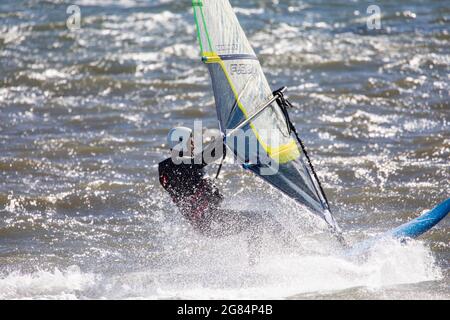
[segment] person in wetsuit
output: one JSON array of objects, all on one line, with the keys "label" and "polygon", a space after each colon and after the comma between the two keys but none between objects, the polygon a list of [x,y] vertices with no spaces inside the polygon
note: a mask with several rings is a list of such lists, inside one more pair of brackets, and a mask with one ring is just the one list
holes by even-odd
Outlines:
[{"label": "person in wetsuit", "polygon": [[214,141],[200,153],[194,156],[195,147],[191,128],[177,127],[170,131],[168,137],[168,144],[173,156],[159,163],[159,180],[162,186],[166,190],[181,213],[198,232],[209,237],[222,237],[245,232],[249,235],[250,263],[255,263],[258,258],[262,223],[257,214],[222,209],[221,205],[224,198],[211,179],[205,176],[205,166],[223,157],[227,149],[222,141]]},{"label": "person in wetsuit", "polygon": [[[205,173],[204,169],[207,165],[205,158],[206,152],[211,153],[212,148],[213,157],[212,162],[221,158],[226,151],[223,143],[217,144],[212,144],[205,149],[200,155],[194,156],[195,149],[191,129],[184,127],[179,127],[171,130],[168,137],[168,143],[171,150],[172,156],[159,164],[159,176],[160,182],[164,189],[168,192],[176,206],[178,207],[185,218],[199,231],[203,233],[208,233],[208,226],[211,214],[219,208],[222,201],[223,197],[219,191],[210,179],[205,177]],[[215,152],[218,147],[221,152]],[[176,139],[172,138],[176,135]]]}]

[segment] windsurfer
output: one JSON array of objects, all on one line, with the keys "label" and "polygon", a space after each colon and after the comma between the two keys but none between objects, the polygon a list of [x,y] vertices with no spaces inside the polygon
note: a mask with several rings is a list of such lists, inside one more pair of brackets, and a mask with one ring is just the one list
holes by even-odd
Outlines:
[{"label": "windsurfer", "polygon": [[250,259],[250,264],[255,264],[258,260],[263,226],[276,226],[273,222],[267,223],[259,213],[228,210],[221,208],[223,196],[210,178],[205,177],[204,168],[210,163],[222,158],[227,149],[222,141],[213,141],[200,154],[194,155],[195,146],[191,128],[177,127],[170,131],[168,137],[168,143],[172,156],[159,164],[159,179],[162,186],[167,191],[182,214],[197,231],[208,237],[221,237],[244,233],[248,234]]}]

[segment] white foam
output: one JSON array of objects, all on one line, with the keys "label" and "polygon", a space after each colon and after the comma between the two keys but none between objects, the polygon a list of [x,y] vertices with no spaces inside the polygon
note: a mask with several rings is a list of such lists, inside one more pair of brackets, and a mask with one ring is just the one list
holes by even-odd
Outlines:
[{"label": "white foam", "polygon": [[95,284],[96,278],[95,274],[82,273],[77,266],[73,266],[64,271],[57,269],[53,271],[39,271],[32,273],[25,274],[17,271],[9,274],[6,277],[0,278],[0,299],[75,299],[80,298],[80,293],[87,291],[92,286]]},{"label": "white foam", "polygon": [[319,254],[283,251],[273,248],[264,253],[261,263],[253,268],[246,265],[246,247],[239,237],[214,243],[195,240],[191,249],[173,254],[180,254],[179,258],[183,263],[177,266],[168,266],[160,270],[147,270],[110,276],[81,272],[77,266],[70,267],[66,270],[42,271],[26,274],[15,271],[0,279],[0,299],[82,299],[87,298],[102,299],[106,298],[121,299],[163,299],[174,298],[197,299],[283,299],[306,294],[321,294],[362,287],[368,290],[382,290],[386,287],[404,284],[412,284],[442,279],[442,274],[428,248],[422,242],[414,242],[404,245],[394,241],[381,243],[372,250],[366,259],[351,260],[340,254]]},{"label": "white foam", "polygon": [[369,289],[378,289],[388,286],[438,280],[442,277],[440,270],[434,266],[434,260],[428,249],[418,242],[404,246],[394,242],[375,248],[366,261],[362,262],[348,260],[341,256],[302,255],[298,254],[275,254],[266,256],[258,267],[254,269],[244,268],[238,273],[234,274],[223,269],[218,269],[204,277],[212,277],[213,284],[217,281],[216,277],[223,277],[222,287],[214,288],[203,281],[199,283],[193,282],[186,288],[170,289],[161,287],[159,292],[165,296],[198,299],[221,299],[225,298],[240,299],[282,299],[305,293],[315,293],[335,291],[358,287],[365,287]]}]

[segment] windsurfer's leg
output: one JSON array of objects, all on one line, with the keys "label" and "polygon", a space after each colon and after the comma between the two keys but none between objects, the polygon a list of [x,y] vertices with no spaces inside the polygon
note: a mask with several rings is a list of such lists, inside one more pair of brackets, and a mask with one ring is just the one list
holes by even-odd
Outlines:
[{"label": "windsurfer's leg", "polygon": [[280,239],[285,246],[298,246],[299,244],[291,232],[278,221],[274,215],[269,212],[265,212],[263,217],[264,221],[264,229],[275,238]]},{"label": "windsurfer's leg", "polygon": [[262,233],[258,230],[253,230],[248,233],[247,243],[248,241],[248,262],[250,266],[253,266],[259,263],[261,255],[262,243]]},{"label": "windsurfer's leg", "polygon": [[209,235],[213,237],[222,237],[234,235],[250,231],[261,225],[261,221],[256,216],[249,212],[231,210],[221,209],[212,212],[208,218],[208,223],[206,224],[209,230],[208,231]]},{"label": "windsurfer's leg", "polygon": [[216,211],[210,215],[208,226],[208,235],[212,237],[222,237],[245,233],[249,234],[249,241],[252,243],[261,243],[262,233],[267,232],[273,236],[279,238],[286,245],[290,245],[295,244],[294,238],[290,232],[269,212],[241,211],[221,209]]},{"label": "windsurfer's leg", "polygon": [[259,263],[261,255],[261,251],[263,242],[264,224],[264,219],[261,214],[257,212],[245,211],[240,211],[235,213],[239,217],[238,219],[243,232],[247,233],[248,253],[248,262],[251,267]]},{"label": "windsurfer's leg", "polygon": [[258,263],[260,259],[261,248],[262,244],[263,224],[263,220],[259,214],[252,212],[244,211],[226,210],[222,209],[214,212],[210,217],[209,230],[205,234],[211,237],[222,237],[240,234],[246,234],[247,236],[249,257],[249,264],[254,265]]}]

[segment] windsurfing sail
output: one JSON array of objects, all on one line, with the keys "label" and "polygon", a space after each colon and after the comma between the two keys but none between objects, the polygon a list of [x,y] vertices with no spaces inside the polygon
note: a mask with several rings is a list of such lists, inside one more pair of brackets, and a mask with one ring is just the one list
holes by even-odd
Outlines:
[{"label": "windsurfing sail", "polygon": [[[302,143],[293,127],[281,102],[285,101],[281,94],[275,97],[262,70],[260,63],[245,34],[228,0],[193,0],[194,16],[200,45],[202,60],[207,66],[211,77],[220,129],[226,139],[227,144],[246,169],[250,170],[267,182],[301,204],[305,205],[323,218],[334,230],[339,231],[339,227],[331,214],[325,195],[305,153]],[[242,127],[247,147],[239,148],[234,138],[226,134],[238,127]],[[261,153],[265,154],[277,166],[270,166],[267,161],[262,161]],[[250,148],[250,144],[256,144],[258,148]]]}]

